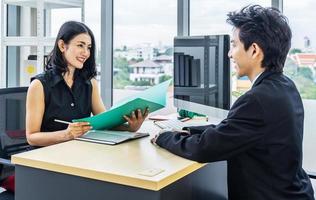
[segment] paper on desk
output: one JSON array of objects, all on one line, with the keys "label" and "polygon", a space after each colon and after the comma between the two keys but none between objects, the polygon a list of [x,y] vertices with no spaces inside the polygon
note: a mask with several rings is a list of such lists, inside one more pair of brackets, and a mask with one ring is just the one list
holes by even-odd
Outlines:
[{"label": "paper on desk", "polygon": [[149,113],[165,107],[166,103],[166,95],[169,84],[170,86],[171,79],[162,83],[152,87],[136,95],[125,100],[114,106],[109,110],[94,116],[80,119],[73,120],[73,122],[89,122],[93,129],[98,130],[110,129],[122,124],[127,121],[122,117],[125,115],[130,116],[131,112],[141,108],[142,112],[147,108],[149,109]]},{"label": "paper on desk", "polygon": [[138,173],[139,175],[151,177],[155,176],[165,171],[165,170],[158,168],[148,168],[150,169],[146,169]]}]

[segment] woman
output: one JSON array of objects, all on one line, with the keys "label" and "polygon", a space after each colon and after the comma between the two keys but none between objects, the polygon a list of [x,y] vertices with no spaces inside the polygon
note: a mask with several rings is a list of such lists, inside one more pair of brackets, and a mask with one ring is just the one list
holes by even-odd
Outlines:
[{"label": "woman", "polygon": [[[101,99],[97,82],[95,78],[96,74],[95,59],[95,40],[93,34],[89,28],[81,22],[69,21],[62,25],[57,36],[55,44],[47,64],[45,67],[45,72],[34,77],[28,90],[26,108],[26,134],[29,144],[33,146],[46,146],[70,140],[79,137],[92,128],[88,122],[84,122],[72,123],[68,125],[53,121],[57,119],[71,122],[71,120],[85,117],[89,117],[92,113],[95,115],[105,111],[105,107]],[[148,114],[147,109],[143,114],[139,109],[136,115],[133,111],[131,117],[123,116],[127,121],[129,125],[117,127],[118,130],[137,131]]]}]

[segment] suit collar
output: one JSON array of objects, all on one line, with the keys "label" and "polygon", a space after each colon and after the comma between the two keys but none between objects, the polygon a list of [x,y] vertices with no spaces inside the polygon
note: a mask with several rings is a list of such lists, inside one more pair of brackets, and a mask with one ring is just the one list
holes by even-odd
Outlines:
[{"label": "suit collar", "polygon": [[281,72],[266,71],[264,71],[255,81],[253,84],[252,88],[255,87],[261,83],[264,79],[272,75],[272,74],[276,74]]}]

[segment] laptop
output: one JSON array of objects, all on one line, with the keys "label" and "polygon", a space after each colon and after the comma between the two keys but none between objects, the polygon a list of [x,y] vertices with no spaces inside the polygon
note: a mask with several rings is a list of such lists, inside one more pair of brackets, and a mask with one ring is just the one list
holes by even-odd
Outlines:
[{"label": "laptop", "polygon": [[80,137],[76,138],[76,140],[86,141],[91,142],[105,144],[114,145],[119,144],[123,142],[132,140],[148,136],[150,135],[147,133],[134,132],[122,131],[99,130],[90,130],[85,134]]}]

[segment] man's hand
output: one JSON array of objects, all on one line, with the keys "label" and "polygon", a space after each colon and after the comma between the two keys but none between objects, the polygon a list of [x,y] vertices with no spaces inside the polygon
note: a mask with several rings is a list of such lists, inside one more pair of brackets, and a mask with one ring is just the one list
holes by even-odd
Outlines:
[{"label": "man's hand", "polygon": [[182,134],[180,135],[190,135],[190,132],[186,130],[172,129],[165,129],[161,130],[157,135],[156,133],[155,137],[150,140],[152,144],[157,145],[156,142],[156,141],[160,134],[161,135],[163,133],[167,132],[180,133]]},{"label": "man's hand", "polygon": [[159,135],[157,135],[159,134],[155,135],[156,136],[149,141],[153,144],[156,145],[157,145],[156,142],[157,139]]}]

